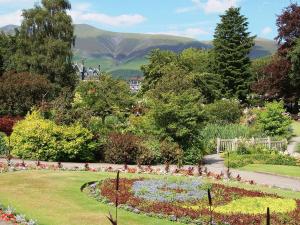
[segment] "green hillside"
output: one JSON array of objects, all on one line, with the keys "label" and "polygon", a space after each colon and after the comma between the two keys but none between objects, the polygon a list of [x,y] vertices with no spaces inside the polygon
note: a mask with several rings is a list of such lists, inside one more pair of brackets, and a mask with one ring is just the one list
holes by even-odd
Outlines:
[{"label": "green hillside", "polygon": [[[102,70],[111,72],[113,75],[117,76],[128,77],[136,75],[141,75],[140,66],[148,62],[147,61],[146,57],[152,49],[159,48],[165,50],[171,50],[176,52],[180,52],[185,49],[191,47],[208,49],[212,47],[212,41],[199,41],[189,38],[166,35],[137,34],[135,33],[121,33],[102,30],[86,24],[76,24],[75,29],[76,41],[74,49],[75,58],[74,59],[75,62],[81,62],[84,58],[86,66],[97,67],[101,65]],[[259,38],[257,38],[255,47],[253,49],[250,56],[253,58],[261,57],[273,54],[277,48],[275,41]],[[9,25],[0,29],[7,33],[13,33],[17,26]]]}]

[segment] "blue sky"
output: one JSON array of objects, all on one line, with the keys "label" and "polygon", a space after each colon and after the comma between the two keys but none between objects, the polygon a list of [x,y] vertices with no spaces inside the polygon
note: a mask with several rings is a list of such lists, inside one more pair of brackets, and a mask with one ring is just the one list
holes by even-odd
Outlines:
[{"label": "blue sky", "polygon": [[[102,29],[121,32],[156,33],[177,35],[190,37],[201,40],[211,40],[216,25],[219,21],[219,15],[223,13],[228,7],[235,6],[242,8],[242,14],[249,18],[249,29],[252,34],[265,38],[272,39],[276,36],[276,28],[275,23],[276,19],[276,15],[280,14],[283,8],[289,4],[291,0],[71,0],[73,9],[69,12],[75,23],[84,23],[92,25]],[[30,8],[40,1],[34,0],[0,0],[0,26],[11,24],[20,24],[21,18],[21,9],[26,8]],[[296,2],[300,3],[300,0],[294,0],[291,2]]]}]

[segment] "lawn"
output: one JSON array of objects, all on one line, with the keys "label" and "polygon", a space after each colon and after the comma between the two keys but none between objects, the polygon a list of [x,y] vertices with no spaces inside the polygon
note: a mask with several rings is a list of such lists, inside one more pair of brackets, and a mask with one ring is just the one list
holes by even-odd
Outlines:
[{"label": "lawn", "polygon": [[244,170],[256,172],[260,172],[274,174],[293,177],[300,178],[300,167],[296,166],[291,166],[275,165],[257,164],[250,164],[240,169]]},{"label": "lawn", "polygon": [[[79,172],[47,171],[23,171],[12,173],[0,174],[1,185],[0,186],[0,201],[6,205],[12,205],[19,213],[23,213],[30,217],[38,220],[39,224],[44,225],[60,225],[64,224],[73,225],[109,225],[106,219],[107,211],[114,211],[113,207],[99,203],[85,194],[80,192],[80,187],[84,182],[99,180],[115,176],[115,174],[107,173]],[[142,215],[138,215],[124,210],[119,210],[119,220],[121,225],[140,225],[147,224],[156,225],[160,224],[169,225],[175,224],[165,220],[153,218]],[[245,189],[260,189],[270,193],[276,193],[281,196],[286,197],[300,198],[300,193],[282,190],[265,188],[251,185],[242,185]],[[122,177],[138,177],[138,175],[123,174]],[[231,186],[241,186],[240,183],[232,183]]]},{"label": "lawn", "polygon": [[294,121],[292,125],[292,126],[294,133],[295,136],[300,136],[300,122],[298,122]]},{"label": "lawn", "polygon": [[[109,225],[106,218],[109,211],[115,212],[112,207],[99,203],[85,194],[80,192],[80,186],[86,182],[108,178],[112,174],[104,173],[80,172],[62,172],[40,171],[33,171],[31,172],[18,172],[14,173],[0,174],[1,185],[0,186],[0,201],[5,205],[12,205],[18,212],[23,213],[32,218],[37,219],[40,225],[61,225],[65,224],[72,225]],[[162,224],[169,225],[173,223],[159,219],[152,218],[141,215],[137,215],[126,211],[120,210],[119,215],[119,220],[122,225],[137,225],[148,224],[155,225]]]}]

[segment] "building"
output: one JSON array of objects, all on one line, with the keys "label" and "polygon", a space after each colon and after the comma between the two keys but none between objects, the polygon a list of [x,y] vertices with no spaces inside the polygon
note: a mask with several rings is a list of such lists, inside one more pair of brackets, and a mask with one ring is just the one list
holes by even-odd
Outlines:
[{"label": "building", "polygon": [[81,80],[94,80],[98,78],[100,74],[100,64],[98,68],[94,68],[90,67],[87,68],[82,64],[75,63],[73,66]]},{"label": "building", "polygon": [[128,82],[131,90],[131,91],[135,93],[139,91],[140,90],[142,85],[143,77],[139,76],[136,76],[129,78]]}]

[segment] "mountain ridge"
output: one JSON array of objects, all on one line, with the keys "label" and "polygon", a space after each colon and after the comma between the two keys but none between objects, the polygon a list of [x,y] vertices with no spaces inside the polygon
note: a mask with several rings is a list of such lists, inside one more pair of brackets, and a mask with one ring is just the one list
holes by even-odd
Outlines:
[{"label": "mountain ridge", "polygon": [[[192,38],[160,34],[125,33],[109,31],[104,30],[85,24],[74,24],[74,32],[76,39],[74,50],[74,61],[81,61],[84,59],[87,66],[96,66],[101,65],[102,70],[111,72],[115,75],[126,77],[133,75],[142,75],[140,69],[140,65],[147,63],[147,56],[151,50],[158,48],[164,50],[169,50],[177,52],[180,52],[187,48],[197,48],[208,49],[212,48],[212,41],[199,41]],[[257,58],[273,54],[277,48],[275,41],[261,38],[255,40],[256,44],[250,55],[251,58]],[[18,26],[14,25],[8,25],[0,29],[6,33],[13,34],[15,30]]]}]

